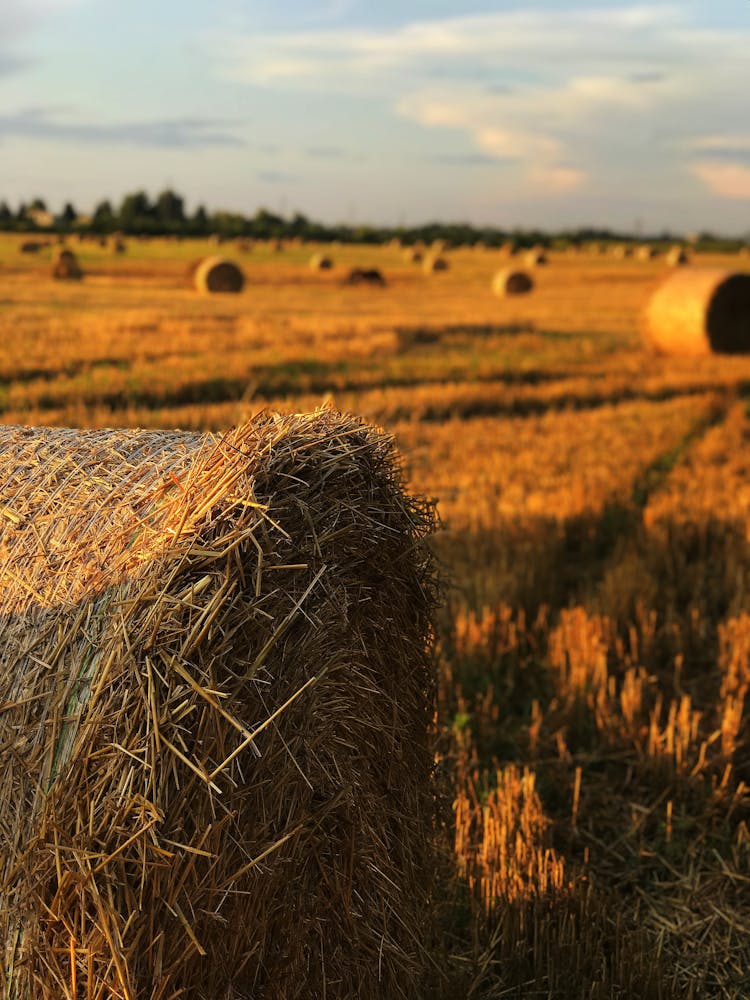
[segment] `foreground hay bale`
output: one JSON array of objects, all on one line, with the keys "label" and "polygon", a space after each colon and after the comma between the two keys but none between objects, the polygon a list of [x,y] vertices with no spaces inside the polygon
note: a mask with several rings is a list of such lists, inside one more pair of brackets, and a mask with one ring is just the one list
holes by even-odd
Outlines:
[{"label": "foreground hay bale", "polygon": [[241,270],[234,262],[219,256],[211,256],[201,260],[195,268],[194,273],[194,283],[197,290],[203,294],[226,293],[238,293],[243,290],[245,279]]},{"label": "foreground hay bale", "polygon": [[333,266],[333,262],[331,258],[321,253],[315,253],[310,259],[309,264],[310,270],[317,271],[330,270]]},{"label": "foreground hay bale", "polygon": [[83,272],[73,251],[66,249],[61,249],[56,253],[52,270],[52,275],[55,280],[80,280],[83,276]]},{"label": "foreground hay bale", "polygon": [[429,507],[404,495],[390,439],[352,418],[325,411],[309,416],[265,417],[219,438],[189,433],[0,428],[0,653],[0,902],[1,994],[15,998],[110,997],[150,1000],[252,997],[256,1000],[411,997],[419,994],[428,903],[432,756],[429,740],[432,682],[427,648],[434,581],[424,538],[433,521]]},{"label": "foreground hay bale", "polygon": [[651,346],[662,353],[688,355],[704,355],[711,352],[732,354],[750,352],[750,273],[735,273],[718,269],[698,269],[690,268],[671,275],[653,295],[644,314],[644,335]]},{"label": "foreground hay bale", "polygon": [[493,292],[497,295],[502,297],[528,293],[533,289],[534,285],[533,279],[526,271],[511,269],[497,272],[492,283]]}]

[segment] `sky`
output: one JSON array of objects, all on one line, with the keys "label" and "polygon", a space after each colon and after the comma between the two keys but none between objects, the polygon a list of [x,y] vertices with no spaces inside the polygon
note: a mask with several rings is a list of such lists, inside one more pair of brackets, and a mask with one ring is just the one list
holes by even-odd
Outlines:
[{"label": "sky", "polygon": [[64,0],[0,0],[0,196],[12,204],[41,195],[55,211],[70,199],[81,212],[141,187],[154,195],[168,186],[184,195],[191,209],[199,203],[252,214],[261,206],[288,215],[296,210],[321,221],[409,225],[431,220],[548,228],[589,225],[681,233],[704,229],[736,235],[750,232],[750,0],[683,0],[679,3],[448,0]]}]

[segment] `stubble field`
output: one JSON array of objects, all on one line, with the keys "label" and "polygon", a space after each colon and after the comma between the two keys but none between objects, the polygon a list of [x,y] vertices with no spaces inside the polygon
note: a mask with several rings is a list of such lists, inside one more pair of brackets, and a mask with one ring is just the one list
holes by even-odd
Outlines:
[{"label": "stubble field", "polygon": [[[447,580],[438,631],[440,772],[449,790],[444,829],[445,871],[437,906],[436,995],[447,997],[695,997],[738,998],[750,995],[750,729],[745,701],[750,678],[750,358],[659,358],[644,350],[639,339],[639,312],[668,269],[663,263],[554,252],[530,296],[499,300],[489,291],[492,274],[509,264],[497,250],[452,250],[449,271],[427,276],[394,248],[330,248],[337,267],[322,275],[306,267],[314,247],[221,247],[246,270],[247,285],[239,296],[200,297],[185,284],[187,263],[217,248],[197,242],[130,241],[124,256],[92,243],[72,244],[87,275],[82,282],[53,282],[48,255],[19,255],[17,237],[0,236],[0,415],[3,423],[222,429],[267,408],[299,412],[327,403],[362,415],[394,432],[414,489],[436,498],[442,525],[435,542]],[[341,276],[354,264],[381,268],[387,288],[341,287]],[[737,267],[733,258],[708,257],[705,264]]]}]

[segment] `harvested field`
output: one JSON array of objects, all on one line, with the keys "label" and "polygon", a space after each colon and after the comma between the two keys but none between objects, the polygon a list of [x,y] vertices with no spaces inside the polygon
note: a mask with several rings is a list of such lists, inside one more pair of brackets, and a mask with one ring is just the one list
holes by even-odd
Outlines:
[{"label": "harvested field", "polygon": [[[446,576],[437,626],[439,772],[449,800],[436,836],[438,886],[425,922],[435,936],[428,987],[407,987],[415,997],[491,999],[508,996],[740,1000],[748,995],[750,851],[750,702],[750,547],[748,543],[750,356],[721,354],[657,356],[642,343],[641,317],[653,293],[670,276],[689,282],[690,267],[672,271],[664,257],[616,259],[605,245],[574,254],[548,250],[550,266],[534,269],[534,294],[498,298],[492,276],[509,264],[506,251],[452,248],[449,271],[432,277],[404,258],[404,247],[338,246],[335,273],[375,267],[388,279],[385,288],[348,287],[310,271],[309,259],[327,246],[257,243],[246,263],[250,287],[232,296],[198,296],[184,282],[186,265],[212,252],[208,241],[133,241],[120,257],[90,241],[75,245],[86,281],[53,282],[47,257],[19,254],[20,237],[0,237],[0,404],[5,424],[59,427],[143,427],[222,432],[267,408],[293,414],[327,403],[365,416],[395,435],[412,489],[435,499],[442,524],[432,543]],[[690,253],[694,267],[735,272],[737,256]],[[131,815],[128,837],[142,828]]]}]

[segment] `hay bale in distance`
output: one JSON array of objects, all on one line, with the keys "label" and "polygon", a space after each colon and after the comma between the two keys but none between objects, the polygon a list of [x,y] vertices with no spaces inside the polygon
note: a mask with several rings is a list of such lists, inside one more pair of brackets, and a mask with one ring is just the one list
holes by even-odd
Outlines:
[{"label": "hay bale in distance", "polygon": [[368,285],[378,287],[385,287],[386,281],[381,271],[376,268],[369,268],[353,267],[342,280],[342,285]]},{"label": "hay bale in distance", "polygon": [[83,273],[75,254],[69,249],[61,249],[56,253],[52,271],[53,278],[57,280],[79,280],[83,277]]},{"label": "hay bale in distance", "polygon": [[668,252],[666,258],[666,262],[670,267],[683,266],[689,263],[690,259],[688,254],[684,247],[678,245],[671,248]]},{"label": "hay bale in distance", "polygon": [[523,258],[526,266],[531,268],[548,264],[548,258],[546,253],[542,247],[533,247],[525,253]]},{"label": "hay bale in distance", "polygon": [[533,278],[526,271],[515,269],[507,269],[496,274],[493,280],[492,285],[493,292],[497,295],[502,297],[528,293],[533,289],[534,283]]},{"label": "hay bale in distance", "polygon": [[638,247],[636,251],[636,256],[637,260],[644,262],[650,261],[654,259],[658,256],[657,250],[652,246],[648,244],[645,244]]},{"label": "hay bale in distance", "polygon": [[189,433],[0,428],[0,628],[3,669],[0,673],[0,792],[3,838],[0,856],[0,939],[3,991],[12,997],[257,998],[276,1000],[418,997],[427,920],[432,810],[430,725],[433,679],[426,644],[431,630],[432,566],[424,538],[433,522],[429,506],[404,494],[390,439],[359,421],[327,410],[310,416],[268,417],[219,437]]},{"label": "hay bale in distance", "polygon": [[19,252],[25,254],[35,254],[46,248],[48,244],[46,242],[30,240],[22,242],[19,246]]},{"label": "hay bale in distance", "polygon": [[648,343],[661,353],[687,355],[704,355],[712,352],[733,354],[750,353],[750,274],[716,269],[688,268],[671,275],[652,296],[644,313],[643,332]]},{"label": "hay bale in distance", "polygon": [[430,254],[424,259],[422,267],[425,274],[430,274],[445,271],[449,269],[449,264],[446,258],[441,256],[438,254]]},{"label": "hay bale in distance", "polygon": [[408,263],[420,264],[423,259],[423,254],[417,247],[410,247],[403,251],[403,260]]},{"label": "hay bale in distance", "polygon": [[612,247],[611,253],[614,259],[621,260],[630,259],[633,255],[633,248],[628,244],[617,244]]},{"label": "hay bale in distance", "polygon": [[328,256],[321,253],[315,253],[310,259],[309,264],[310,270],[317,271],[330,270],[333,266],[333,260]]},{"label": "hay bale in distance", "polygon": [[219,256],[211,256],[201,260],[194,272],[194,283],[197,290],[203,294],[226,293],[238,293],[242,291],[245,279],[241,270],[234,262]]}]

